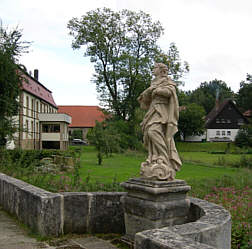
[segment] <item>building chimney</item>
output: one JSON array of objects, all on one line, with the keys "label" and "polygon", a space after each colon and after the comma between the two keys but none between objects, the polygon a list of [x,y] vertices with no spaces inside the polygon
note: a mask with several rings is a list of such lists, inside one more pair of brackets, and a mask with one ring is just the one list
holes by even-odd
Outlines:
[{"label": "building chimney", "polygon": [[34,69],[34,77],[38,82],[39,73],[38,69]]}]

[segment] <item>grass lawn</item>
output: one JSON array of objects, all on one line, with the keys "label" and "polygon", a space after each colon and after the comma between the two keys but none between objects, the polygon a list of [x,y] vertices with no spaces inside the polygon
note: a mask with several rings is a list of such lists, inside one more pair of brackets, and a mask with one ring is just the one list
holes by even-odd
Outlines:
[{"label": "grass lawn", "polygon": [[231,165],[235,163],[236,161],[237,163],[241,160],[241,156],[244,156],[251,159],[252,157],[252,155],[250,154],[246,155],[236,154],[211,154],[207,152],[179,152],[180,156],[183,160],[184,161],[190,162],[201,163],[205,165],[221,165],[219,164],[227,165]]},{"label": "grass lawn", "polygon": [[228,151],[234,153],[232,152],[239,153],[243,153],[249,151],[247,150],[251,151],[251,147],[250,149],[242,149],[236,146],[235,145],[234,143],[226,142],[202,142],[204,143],[196,142],[176,142],[176,146],[178,150],[178,151],[189,152],[223,152]]},{"label": "grass lawn", "polygon": [[[145,159],[145,155],[140,153],[134,154],[133,152],[124,154],[116,154],[111,157],[104,158],[102,166],[97,164],[97,159],[96,155],[97,153],[93,147],[84,147],[81,159],[80,177],[84,179],[89,175],[91,183],[96,181],[104,183],[112,182],[114,178],[118,182],[124,181],[132,177],[139,177],[140,165]],[[234,175],[240,170],[235,168],[213,167],[203,166],[207,163],[212,164],[216,159],[218,155],[214,155],[203,152],[182,152],[181,155],[185,160],[190,159],[190,161],[196,160],[198,157],[198,162],[202,162],[203,165],[184,162],[181,170],[177,174],[177,178],[188,180],[193,179],[214,178],[225,175]],[[232,156],[239,156],[237,155],[229,155]]]}]

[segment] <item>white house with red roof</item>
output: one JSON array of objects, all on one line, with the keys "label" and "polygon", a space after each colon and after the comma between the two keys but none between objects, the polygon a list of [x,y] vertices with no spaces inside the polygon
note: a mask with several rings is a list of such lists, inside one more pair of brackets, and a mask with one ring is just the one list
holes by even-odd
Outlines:
[{"label": "white house with red roof", "polygon": [[7,148],[14,149],[12,148],[31,149],[67,149],[68,145],[68,126],[71,122],[71,117],[66,114],[58,114],[58,108],[52,96],[52,92],[38,81],[38,70],[34,70],[34,77],[23,71],[24,76],[24,80],[22,83],[20,97],[19,96],[20,104],[20,109],[19,114],[16,118],[17,125],[19,130],[14,140],[7,143]]}]

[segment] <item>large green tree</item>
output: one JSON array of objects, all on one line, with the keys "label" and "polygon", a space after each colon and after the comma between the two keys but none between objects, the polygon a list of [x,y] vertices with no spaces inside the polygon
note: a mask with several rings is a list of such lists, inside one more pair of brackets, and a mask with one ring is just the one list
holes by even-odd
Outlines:
[{"label": "large green tree", "polygon": [[17,28],[9,31],[7,28],[3,27],[2,23],[0,21],[0,146],[5,146],[7,137],[11,138],[13,134],[17,129],[17,125],[14,121],[13,116],[18,115],[19,105],[19,91],[22,80],[22,76],[20,68],[18,64],[20,55],[25,52],[26,52],[29,46],[28,42],[21,41],[22,36],[22,32]]},{"label": "large green tree", "polygon": [[84,47],[85,51],[84,56],[89,56],[95,68],[94,81],[96,84],[97,90],[100,95],[101,104],[110,111],[119,119],[130,121],[135,121],[135,111],[138,106],[137,98],[142,91],[147,87],[151,80],[151,72],[154,61],[165,62],[169,65],[169,72],[173,79],[178,80],[184,72],[189,70],[188,64],[180,61],[179,54],[175,44],[171,44],[169,52],[164,52],[157,46],[157,41],[163,32],[163,28],[159,22],[153,22],[150,16],[142,11],[138,12],[126,10],[115,12],[107,8],[90,11],[80,18],[73,18],[69,21],[68,26],[70,33],[73,37],[72,46],[75,50]]},{"label": "large green tree", "polygon": [[180,116],[178,126],[179,133],[180,133],[185,141],[186,136],[198,135],[202,135],[204,132],[204,126],[205,122],[204,120],[205,112],[202,106],[200,106],[194,103],[188,105],[180,111]]},{"label": "large green tree", "polygon": [[229,98],[234,98],[234,93],[231,89],[231,88],[227,86],[227,84],[223,81],[215,79],[215,80],[210,81],[201,83],[199,87],[190,93],[190,101],[191,103],[195,103],[199,105],[204,107],[205,111],[207,114],[212,110],[215,105],[217,98],[221,103],[224,99]]},{"label": "large green tree", "polygon": [[252,110],[252,75],[248,74],[247,75],[246,81],[242,81],[240,84],[240,88],[237,94],[237,104],[239,108],[243,111],[250,110],[248,109]]}]

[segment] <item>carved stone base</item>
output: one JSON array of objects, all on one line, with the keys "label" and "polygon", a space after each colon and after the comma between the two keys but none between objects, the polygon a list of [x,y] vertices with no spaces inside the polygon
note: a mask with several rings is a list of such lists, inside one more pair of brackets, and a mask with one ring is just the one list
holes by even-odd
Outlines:
[{"label": "carved stone base", "polygon": [[120,184],[125,188],[128,194],[120,199],[123,205],[126,230],[126,234],[125,237],[129,240],[134,241],[135,234],[141,231],[173,225],[186,223],[188,219],[190,203],[189,199],[187,197],[187,192],[192,188],[187,185],[185,181],[177,179],[173,181],[154,181],[138,178],[130,179],[126,182]]},{"label": "carved stone base", "polygon": [[140,174],[143,178],[146,178],[150,180],[167,180],[171,181],[174,180],[176,173],[174,169],[163,161],[161,158],[158,159],[152,162],[147,161],[141,163]]}]

